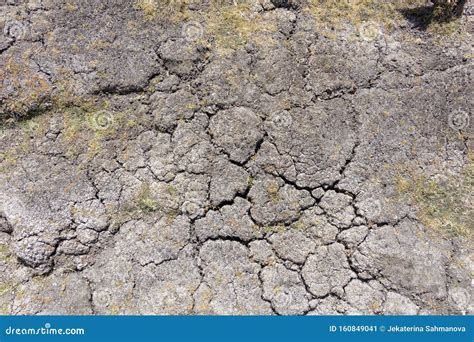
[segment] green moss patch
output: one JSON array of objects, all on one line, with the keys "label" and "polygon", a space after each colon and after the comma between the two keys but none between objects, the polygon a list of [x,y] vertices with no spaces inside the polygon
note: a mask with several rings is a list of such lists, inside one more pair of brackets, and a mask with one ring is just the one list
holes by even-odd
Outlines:
[{"label": "green moss patch", "polygon": [[150,186],[148,183],[144,183],[141,187],[139,192],[137,195],[136,201],[138,206],[142,211],[149,212],[153,212],[158,210],[159,209],[159,205],[157,201],[153,198],[152,199]]}]

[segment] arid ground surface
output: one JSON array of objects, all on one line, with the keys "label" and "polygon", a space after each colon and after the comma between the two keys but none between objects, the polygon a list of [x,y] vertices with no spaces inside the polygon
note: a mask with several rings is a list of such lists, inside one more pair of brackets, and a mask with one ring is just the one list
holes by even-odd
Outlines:
[{"label": "arid ground surface", "polygon": [[270,314],[293,315],[346,314],[473,314],[474,176],[472,145],[474,96],[473,51],[474,18],[472,1],[467,1],[462,18],[446,22],[434,20],[429,1],[320,0],[292,1],[249,0],[244,3],[230,1],[86,0],[2,0],[0,4],[0,314]]}]

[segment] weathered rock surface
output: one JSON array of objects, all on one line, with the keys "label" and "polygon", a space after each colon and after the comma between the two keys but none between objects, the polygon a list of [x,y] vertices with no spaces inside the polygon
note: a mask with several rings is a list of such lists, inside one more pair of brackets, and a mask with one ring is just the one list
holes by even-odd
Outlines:
[{"label": "weathered rock surface", "polygon": [[403,11],[385,12],[383,18],[395,15],[393,29],[377,15],[362,24],[321,22],[313,1],[252,1],[237,6],[232,2],[195,2],[180,8],[175,2],[128,0],[112,1],[12,0],[0,4],[0,314],[277,314],[281,315],[328,314],[474,314],[472,276],[474,269],[473,155],[472,148],[474,93],[472,16],[466,15],[452,24],[456,31],[449,36],[416,26],[416,15],[403,17]]}]

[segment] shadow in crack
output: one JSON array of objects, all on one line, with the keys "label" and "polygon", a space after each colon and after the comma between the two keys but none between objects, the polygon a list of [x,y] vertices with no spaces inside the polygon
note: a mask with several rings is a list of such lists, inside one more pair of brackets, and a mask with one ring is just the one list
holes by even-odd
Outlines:
[{"label": "shadow in crack", "polygon": [[462,15],[466,0],[459,0],[458,2],[452,5],[448,5],[444,6],[441,5],[437,6],[431,5],[421,6],[413,8],[401,9],[400,11],[405,17],[409,22],[413,24],[413,28],[418,29],[423,31],[427,29],[433,23],[445,23],[449,22],[458,18]]}]

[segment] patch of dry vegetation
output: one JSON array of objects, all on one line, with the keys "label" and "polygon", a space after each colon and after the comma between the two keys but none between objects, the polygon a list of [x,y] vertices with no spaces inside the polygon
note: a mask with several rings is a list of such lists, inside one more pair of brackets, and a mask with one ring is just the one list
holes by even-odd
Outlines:
[{"label": "patch of dry vegetation", "polygon": [[434,179],[418,173],[404,173],[404,175],[399,175],[396,180],[396,187],[399,194],[402,198],[417,209],[417,217],[429,230],[437,236],[448,238],[459,237],[464,239],[470,244],[474,244],[474,208],[472,204],[474,189],[474,163],[470,162],[459,175],[446,177],[441,179]]},{"label": "patch of dry vegetation", "polygon": [[[359,25],[365,21],[369,20],[392,25],[397,20],[402,18],[401,13],[397,11],[404,1],[398,1],[388,2],[377,0],[310,0],[307,9],[315,17],[317,24],[322,23],[332,25],[336,27],[340,25],[349,23],[355,25]],[[409,3],[411,4],[417,0],[414,0]]]},{"label": "patch of dry vegetation", "polygon": [[310,12],[315,19],[317,26],[330,26],[337,29],[349,24],[358,27],[369,21],[383,26],[384,30],[389,31],[393,30],[403,22],[408,14],[417,18],[423,28],[432,33],[439,34],[448,35],[452,34],[458,30],[460,26],[452,7],[441,6],[437,6],[430,8],[425,0],[309,0],[305,10]]},{"label": "patch of dry vegetation", "polygon": [[217,46],[227,48],[235,48],[246,44],[251,41],[259,45],[270,43],[269,34],[276,31],[276,27],[263,19],[261,15],[252,12],[248,4],[242,3],[237,5],[219,6],[215,5],[211,10],[206,13],[204,18],[207,32],[216,40]]}]

